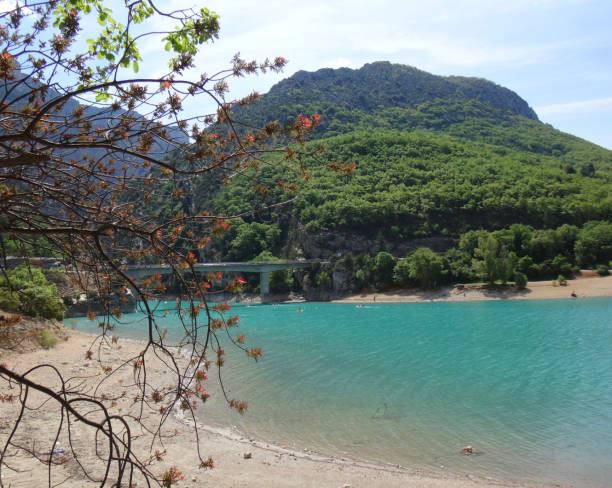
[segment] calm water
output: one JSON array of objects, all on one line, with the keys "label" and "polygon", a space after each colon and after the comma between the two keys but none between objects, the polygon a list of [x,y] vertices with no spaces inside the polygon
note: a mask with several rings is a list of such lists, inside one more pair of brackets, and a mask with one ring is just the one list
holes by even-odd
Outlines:
[{"label": "calm water", "polygon": [[[471,473],[503,479],[569,483],[586,487],[610,487],[612,472],[612,299],[585,299],[577,300],[440,303],[362,306],[320,303],[232,307],[241,317],[241,333],[246,334],[248,344],[262,347],[265,353],[259,363],[246,362],[242,354],[229,355],[225,378],[233,396],[249,401],[249,413],[243,418],[221,406],[215,395],[201,413],[202,421],[221,426],[235,425],[248,436],[302,449],[309,448],[325,453],[458,473]],[[119,335],[139,336],[138,326],[119,327]],[[460,449],[471,444],[479,455],[465,456]],[[174,322],[169,318],[164,326],[171,328]],[[87,328],[86,319],[77,326]]]}]

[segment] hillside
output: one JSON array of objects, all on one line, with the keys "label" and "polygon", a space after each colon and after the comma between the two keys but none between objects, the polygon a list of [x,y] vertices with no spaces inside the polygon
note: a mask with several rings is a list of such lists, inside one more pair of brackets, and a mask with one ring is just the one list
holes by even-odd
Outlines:
[{"label": "hillside", "polygon": [[460,138],[560,157],[567,155],[570,163],[576,153],[589,152],[587,159],[610,160],[610,150],[599,151],[595,145],[557,130],[546,124],[540,123],[535,113],[523,99],[510,90],[484,79],[452,76],[448,77],[436,76],[412,67],[384,62],[369,63],[357,70],[345,69],[322,69],[312,73],[301,71],[275,85],[257,103],[237,112],[256,125],[277,119],[282,123],[293,119],[301,113],[308,114],[316,113],[322,116],[323,123],[316,131],[313,138],[326,138],[361,130],[365,131],[378,130],[413,131],[420,129],[446,133]]},{"label": "hillside", "polygon": [[[381,62],[367,65],[358,70],[325,69],[312,73],[300,72],[274,86],[260,101],[241,114],[256,122],[273,119],[283,121],[301,114],[319,113],[324,121],[308,147],[312,149],[323,142],[327,150],[310,163],[311,180],[303,182],[294,207],[276,212],[284,239],[301,234],[300,240],[315,240],[323,232],[342,232],[369,242],[380,231],[394,250],[407,239],[442,236],[456,239],[470,229],[499,229],[517,222],[542,229],[568,224],[580,226],[591,220],[607,220],[612,214],[612,152],[541,123],[529,105],[512,91],[485,80],[473,78],[435,76],[410,67]],[[199,195],[200,205],[213,207],[216,212],[237,213],[291,196],[271,187],[265,199],[255,192],[251,177],[234,178],[212,201]],[[291,177],[280,170],[267,169],[256,177],[259,184]],[[332,162],[355,164],[351,176],[329,169]]]},{"label": "hillside", "polygon": [[[377,271],[373,259],[383,251],[402,259],[418,248],[429,248],[438,254],[422,254],[423,260],[437,263],[439,275],[435,282],[486,279],[479,264],[487,243],[499,266],[495,273],[508,279],[519,273],[531,279],[546,279],[572,275],[577,266],[606,266],[612,255],[612,152],[540,122],[528,104],[513,92],[483,79],[434,76],[410,67],[375,62],[358,70],[340,69],[298,73],[275,86],[254,105],[236,110],[238,117],[254,125],[276,119],[283,123],[301,115],[320,114],[324,122],[303,149],[314,154],[321,144],[326,150],[306,159],[306,173],[289,161],[284,165],[269,164],[237,175],[223,186],[219,177],[198,183],[170,206],[161,196],[150,203],[166,215],[178,212],[210,211],[217,215],[250,215],[232,222],[227,232],[201,252],[200,259],[249,261],[263,252],[270,257],[341,259],[333,289],[356,290],[376,282],[378,287],[410,283],[407,272],[397,278],[390,263],[385,274]],[[328,286],[331,278],[318,270],[310,279],[297,278],[297,289]],[[296,195],[275,182],[297,180],[300,188]],[[295,197],[294,204],[265,211],[265,206]],[[290,287],[282,278],[278,289]]]},{"label": "hillside", "polygon": [[[473,228],[499,228],[518,222],[542,229],[568,223],[579,225],[586,221],[604,219],[612,215],[612,200],[609,186],[612,168],[608,162],[589,176],[567,170],[556,157],[511,150],[488,144],[468,142],[448,135],[424,132],[372,131],[358,132],[326,139],[326,152],[309,162],[311,178],[303,182],[296,203],[290,211],[309,232],[341,229],[365,233],[397,226],[402,238],[426,236],[432,234],[457,235]],[[216,202],[218,212],[225,208],[232,214],[246,211],[256,198],[247,176],[238,178],[222,190]],[[350,175],[332,169],[328,164],[335,161],[350,161],[356,166]],[[257,182],[272,185],[276,178],[285,176],[274,170],[265,170]],[[290,196],[272,188],[265,199],[268,203]],[[311,149],[319,142],[312,142]]]}]

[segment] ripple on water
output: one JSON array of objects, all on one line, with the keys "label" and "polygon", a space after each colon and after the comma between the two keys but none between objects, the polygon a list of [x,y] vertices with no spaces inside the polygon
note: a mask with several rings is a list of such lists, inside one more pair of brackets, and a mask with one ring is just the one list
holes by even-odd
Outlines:
[{"label": "ripple on water", "polygon": [[[226,369],[226,380],[232,395],[249,400],[249,414],[239,418],[213,399],[202,412],[202,421],[220,425],[236,425],[248,435],[299,448],[312,448],[326,454],[343,453],[347,456],[434,469],[442,465],[455,472],[478,474],[511,480],[552,481],[591,487],[605,487],[612,478],[612,351],[611,299],[379,305],[358,308],[353,305],[312,303],[280,306],[236,307],[241,317],[241,328],[249,343],[264,348],[264,357],[255,367],[240,356]],[[465,456],[460,448],[471,444],[479,455]],[[170,317],[164,327],[177,327]]]}]

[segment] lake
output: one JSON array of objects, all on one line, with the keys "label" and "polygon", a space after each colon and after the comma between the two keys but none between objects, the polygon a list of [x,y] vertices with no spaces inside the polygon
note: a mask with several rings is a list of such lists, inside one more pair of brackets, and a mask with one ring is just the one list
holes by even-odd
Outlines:
[{"label": "lake", "polygon": [[[232,313],[240,314],[241,324],[236,333],[246,334],[248,345],[263,348],[263,356],[257,364],[227,345],[228,361],[224,380],[232,396],[249,401],[249,413],[243,417],[226,408],[215,393],[199,413],[202,422],[218,426],[235,426],[247,436],[298,449],[309,448],[325,454],[397,464],[437,471],[483,475],[505,480],[569,483],[590,488],[609,486],[612,473],[612,298],[593,299],[365,305],[316,303],[269,305],[232,305]],[[142,338],[142,326],[135,322],[139,314],[129,314],[115,332],[122,337]],[[177,316],[169,315],[161,325],[179,338]],[[76,320],[78,329],[91,330],[94,326],[85,319]],[[474,455],[465,455],[461,448],[473,445]]]}]

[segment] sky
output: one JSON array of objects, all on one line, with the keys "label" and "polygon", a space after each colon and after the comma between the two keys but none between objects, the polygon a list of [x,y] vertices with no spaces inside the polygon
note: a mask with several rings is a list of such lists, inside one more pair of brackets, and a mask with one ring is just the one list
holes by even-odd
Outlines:
[{"label": "sky", "polygon": [[[283,73],[244,78],[230,82],[231,96],[244,96],[254,89],[264,94],[274,84],[300,70],[347,67],[356,69],[369,62],[382,61],[409,65],[434,74],[482,77],[513,90],[535,110],[541,121],[612,150],[612,0],[380,0],[376,2],[359,0],[164,0],[158,4],[165,9],[195,7],[206,7],[220,15],[221,30],[219,39],[201,48],[196,60],[199,70],[211,73],[227,68],[233,55],[239,51],[244,58],[260,60],[282,56],[290,61]],[[166,70],[162,42],[151,40],[140,47],[145,61],[141,63],[140,74],[163,74]],[[105,0],[110,6],[122,0]]]},{"label": "sky", "polygon": [[[197,61],[208,71],[206,65],[225,66],[235,52],[240,52],[245,58],[286,57],[290,63],[281,75],[268,75],[231,84],[236,94],[242,95],[252,88],[264,93],[275,83],[299,70],[311,71],[327,67],[359,68],[366,63],[383,60],[412,66],[439,75],[457,75],[483,77],[517,92],[536,112],[541,120],[559,129],[612,149],[612,0],[380,0],[376,2],[357,0],[314,0],[304,1],[282,0],[210,0],[202,5],[219,14],[221,26],[220,39],[203,49]],[[183,6],[192,4],[182,0],[174,3]]]}]

